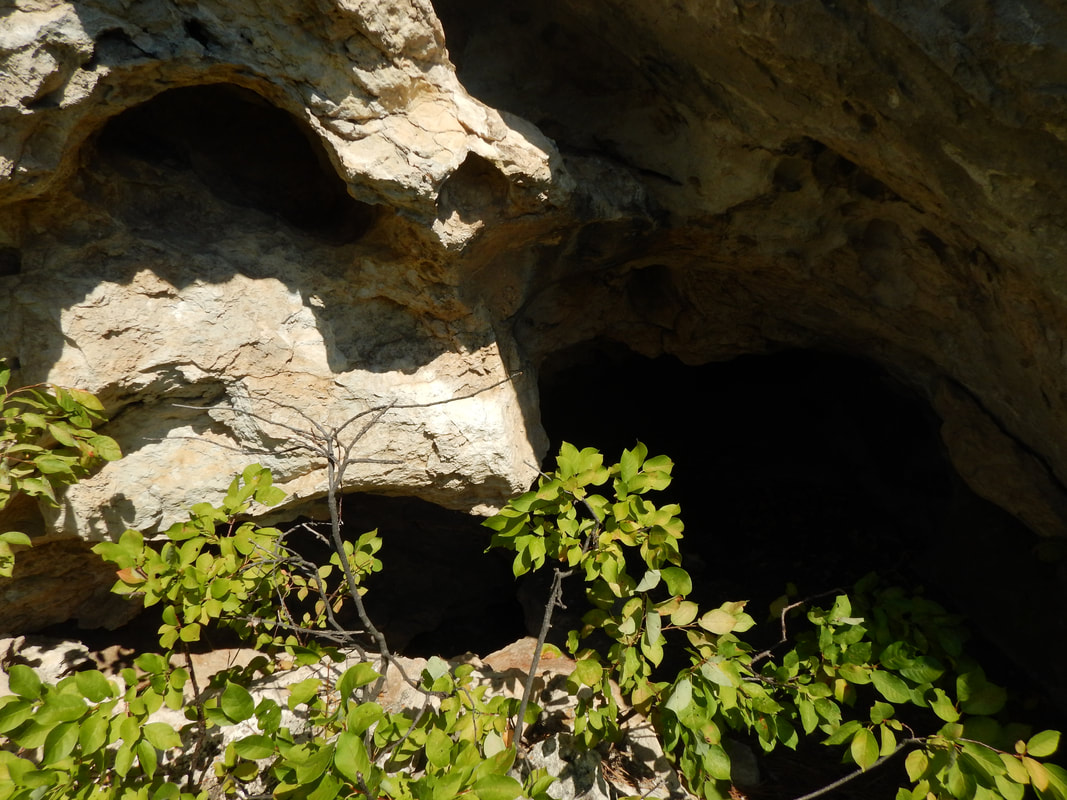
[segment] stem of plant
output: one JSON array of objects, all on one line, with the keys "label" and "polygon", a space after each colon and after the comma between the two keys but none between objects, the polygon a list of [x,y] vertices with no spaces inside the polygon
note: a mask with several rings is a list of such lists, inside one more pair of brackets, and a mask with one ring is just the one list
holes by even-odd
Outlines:
[{"label": "stem of plant", "polygon": [[540,658],[550,628],[554,609],[561,604],[561,589],[563,579],[573,574],[573,570],[564,571],[556,569],[542,621],[541,627],[529,668],[523,694],[514,724],[513,746],[518,756],[520,752],[520,744],[522,739],[525,714],[533,689]]},{"label": "stem of plant", "polygon": [[813,792],[794,798],[794,800],[812,800],[830,792],[872,770],[884,764],[910,745],[920,744],[925,740],[917,738],[910,738],[901,742],[892,753],[882,757],[865,769],[861,768]]}]

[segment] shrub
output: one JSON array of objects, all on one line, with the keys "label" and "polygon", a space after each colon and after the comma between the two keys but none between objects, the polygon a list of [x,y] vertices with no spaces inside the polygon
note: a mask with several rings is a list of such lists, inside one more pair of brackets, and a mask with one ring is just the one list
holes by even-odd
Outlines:
[{"label": "shrub", "polygon": [[[0,512],[20,494],[37,497],[48,504],[57,505],[57,491],[83,478],[103,462],[119,458],[122,453],[114,440],[93,430],[94,426],[106,420],[101,402],[89,392],[50,385],[39,385],[8,389],[12,371],[5,363],[0,362]],[[0,577],[11,577],[14,569],[14,546],[31,546],[31,539],[22,531],[0,532]]]},{"label": "shrub", "polygon": [[[284,497],[266,469],[254,464],[233,480],[221,505],[194,505],[188,520],[170,527],[159,550],[135,530],[94,548],[120,575],[114,589],[162,606],[158,653],[143,654],[117,681],[91,669],[46,686],[27,666],[9,669],[11,695],[0,699],[0,800],[54,798],[203,799],[209,770],[226,793],[265,792],[280,798],[389,797],[415,800],[544,798],[553,778],[524,765],[525,733],[540,711],[532,701],[532,678],[519,702],[494,695],[472,681],[472,667],[431,659],[421,676],[407,676],[362,605],[366,577],[382,568],[378,533],[342,537],[338,498],[354,442],[340,441],[340,429],[307,434],[303,444],[327,459],[330,535],[306,527],[288,531],[256,525],[249,517],[254,505],[272,506]],[[683,531],[678,505],[656,506],[648,497],[669,485],[673,463],[639,445],[608,467],[596,450],[562,446],[555,470],[487,521],[493,545],[512,549],[515,576],[537,569],[554,570],[540,638],[529,672],[533,675],[566,577],[581,575],[591,607],[568,641],[577,663],[569,682],[575,711],[573,738],[579,747],[609,746],[620,739],[626,715],[616,698],[616,685],[636,711],[648,716],[692,793],[710,799],[728,796],[731,786],[727,736],[751,737],[767,752],[813,738],[838,749],[863,772],[908,749],[905,765],[911,783],[897,798],[1021,799],[1030,786],[1039,797],[1067,800],[1067,771],[1041,760],[1057,751],[1060,734],[1001,722],[1006,696],[963,651],[959,625],[934,604],[868,579],[853,595],[833,594],[830,603],[784,598],[774,612],[782,641],[760,651],[742,636],[756,625],[741,600],[702,610],[690,597],[693,588],[679,549]],[[228,625],[265,654],[244,669],[225,671],[201,688],[187,652],[208,624]],[[279,653],[292,666],[341,663],[345,647],[363,655],[332,683],[313,677],[289,686],[286,708],[250,692],[254,678],[280,671]],[[377,703],[387,671],[395,670],[422,698],[416,710],[394,712]],[[322,537],[334,549],[328,563],[310,562],[289,544],[297,531]],[[380,652],[366,654],[339,621],[350,604]],[[93,405],[83,396],[56,394],[56,404],[69,415]],[[210,748],[213,731],[244,725],[220,754]],[[185,710],[186,723],[174,727],[154,714],[163,707]],[[933,727],[920,732],[902,718],[909,706]],[[73,442],[93,442],[86,426],[63,432]],[[284,723],[284,712],[297,710],[307,722],[300,730]],[[668,673],[671,651],[685,655]],[[185,701],[186,684],[194,688],[195,703]]]}]

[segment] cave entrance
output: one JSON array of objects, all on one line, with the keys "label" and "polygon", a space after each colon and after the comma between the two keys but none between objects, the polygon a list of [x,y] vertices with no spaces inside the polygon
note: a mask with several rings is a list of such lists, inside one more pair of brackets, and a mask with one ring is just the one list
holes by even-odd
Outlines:
[{"label": "cave entrance", "polygon": [[[675,460],[674,483],[655,502],[680,502],[686,527],[683,553],[701,605],[746,599],[757,622],[765,618],[769,604],[792,582],[801,598],[836,588],[847,589],[872,570],[889,582],[922,590],[943,605],[967,617],[976,636],[972,650],[979,653],[992,678],[1032,696],[1052,695],[1061,715],[1067,707],[1060,659],[1028,657],[1063,650],[1063,599],[1054,568],[1033,556],[1038,538],[997,507],[977,497],[963,483],[944,454],[938,434],[940,421],[924,400],[870,361],[823,352],[794,351],[740,357],[728,362],[688,366],[671,357],[645,358],[618,344],[596,340],[547,357],[540,368],[541,417],[551,443],[545,469],[551,469],[561,441],[600,449],[610,463],[640,439],[652,455],[665,454]],[[1018,614],[1023,596],[1037,614]]]},{"label": "cave entrance", "polygon": [[107,163],[95,166],[104,182],[120,177],[139,185],[148,184],[150,189],[121,211],[131,225],[145,225],[198,214],[211,216],[212,210],[185,185],[184,177],[192,176],[218,200],[235,207],[256,209],[333,244],[349,243],[361,237],[374,221],[375,209],[351,197],[315,134],[306,123],[251,90],[233,84],[221,83],[169,89],[111,119],[96,137],[95,151]]},{"label": "cave entrance", "polygon": [[592,344],[549,358],[542,368],[542,417],[554,454],[561,441],[600,448],[611,461],[640,438],[653,454],[666,454],[675,461],[674,482],[663,498],[682,504],[687,549],[696,581],[704,571],[721,598],[769,601],[782,593],[788,580],[804,595],[850,585],[877,566],[880,571],[905,571],[947,515],[956,481],[937,439],[937,419],[922,403],[870,362],[810,351],[795,351],[690,367],[671,357],[648,359],[616,346]]}]

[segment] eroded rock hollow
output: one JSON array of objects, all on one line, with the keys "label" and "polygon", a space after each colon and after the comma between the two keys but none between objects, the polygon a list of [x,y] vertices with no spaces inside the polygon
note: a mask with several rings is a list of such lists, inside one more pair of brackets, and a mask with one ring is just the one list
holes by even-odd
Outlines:
[{"label": "eroded rock hollow", "polygon": [[[87,544],[133,527],[152,532],[178,519],[192,502],[217,499],[233,472],[259,459],[290,494],[287,514],[313,514],[324,489],[323,465],[288,445],[308,418],[331,426],[378,406],[389,408],[360,444],[375,459],[349,472],[347,490],[421,498],[454,510],[482,512],[529,484],[549,446],[539,407],[551,384],[553,414],[566,416],[568,391],[597,408],[626,409],[601,418],[633,440],[661,416],[683,414],[691,429],[724,412],[727,377],[707,370],[671,389],[638,359],[584,384],[566,365],[626,349],[634,359],[674,358],[679,370],[787,350],[819,351],[869,365],[918,403],[929,430],[923,462],[898,465],[927,506],[933,493],[969,498],[920,517],[924,539],[941,557],[926,579],[954,586],[961,572],[1000,582],[992,605],[1005,612],[1026,580],[1041,571],[1056,586],[1056,565],[1037,566],[1035,545],[1067,535],[1067,377],[1064,368],[1067,150],[1067,23],[1054,5],[902,2],[685,3],[446,0],[119,3],[108,0],[18,0],[0,14],[0,353],[18,365],[17,383],[48,381],[98,392],[126,456],[67,492],[58,511],[17,502],[2,520],[37,539],[0,592],[0,629],[20,633],[63,620],[116,625],[129,611],[104,602],[111,577],[90,565]],[[889,482],[857,491],[907,527],[909,497]],[[845,391],[824,395],[836,407],[796,422],[854,417]],[[1063,600],[1051,590],[1038,619],[1061,619]],[[833,445],[825,462],[849,462],[851,445]]]}]

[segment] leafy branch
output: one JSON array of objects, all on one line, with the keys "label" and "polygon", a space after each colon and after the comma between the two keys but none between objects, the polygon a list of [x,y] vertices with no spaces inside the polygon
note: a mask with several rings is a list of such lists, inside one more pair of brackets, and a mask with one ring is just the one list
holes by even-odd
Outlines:
[{"label": "leafy branch", "polygon": [[[297,425],[226,407],[286,432],[283,451],[304,450],[325,463],[329,531],[302,524],[286,531],[254,523],[255,506],[274,506],[286,498],[268,470],[254,463],[233,479],[220,504],[196,503],[186,520],[169,527],[158,549],[135,530],[94,548],[119,574],[114,590],[161,606],[160,653],[143,653],[117,680],[91,669],[47,685],[22,664],[7,670],[12,694],[0,699],[0,799],[203,800],[208,770],[226,794],[301,800],[339,797],[490,800],[545,799],[551,776],[515,770],[528,729],[541,713],[533,701],[534,677],[565,578],[582,574],[590,609],[567,641],[577,663],[568,682],[574,713],[572,737],[578,747],[610,746],[621,739],[629,716],[646,715],[691,792],[710,800],[730,795],[729,737],[746,737],[767,752],[813,737],[840,749],[857,770],[797,800],[812,800],[903,753],[910,786],[899,789],[897,800],[1021,800],[1030,786],[1041,800],[1067,800],[1067,771],[1043,760],[1057,751],[1061,734],[1002,721],[1007,696],[966,653],[959,622],[926,599],[866,579],[850,593],[836,590],[800,600],[785,597],[774,609],[782,637],[760,652],[741,636],[756,625],[742,600],[705,610],[688,598],[694,588],[679,551],[684,528],[677,505],[656,506],[649,495],[670,485],[673,463],[638,444],[609,467],[594,449],[563,445],[554,470],[488,520],[493,545],[512,550],[514,575],[551,567],[553,578],[521,699],[492,696],[470,667],[431,658],[419,677],[408,674],[362,605],[368,577],[383,568],[378,531],[345,536],[340,501],[347,468],[356,463],[395,463],[359,454],[368,432],[395,408],[424,408],[474,396],[478,392],[425,404],[385,404],[364,410],[331,429],[293,406],[265,401],[297,415]],[[43,449],[92,447],[95,397],[33,386],[23,394],[5,393],[4,420]],[[264,654],[247,667],[222,671],[201,687],[187,653],[208,625],[229,625]],[[290,684],[285,704],[253,694],[255,680],[305,666],[318,668],[316,675]],[[389,709],[381,694],[390,668],[421,698],[400,711]],[[302,532],[330,545],[329,563],[315,563],[291,543]],[[940,727],[921,735],[897,716],[907,706]],[[41,467],[38,452],[15,449],[8,472]],[[66,418],[48,416],[19,404],[27,397],[37,403],[54,402]],[[162,708],[185,711],[187,723],[177,727],[157,717]],[[341,624],[345,606],[353,607],[363,629],[354,632]],[[216,731],[233,729],[221,753],[208,746]],[[71,469],[47,474],[73,481],[84,473]],[[668,649],[686,654],[688,665],[664,658]],[[75,445],[65,444],[48,426],[64,431]],[[378,653],[368,651],[356,636],[369,637]]]},{"label": "leafy branch", "polygon": [[[52,506],[58,505],[57,493],[64,487],[75,483],[87,476],[102,463],[121,457],[121,452],[115,440],[92,429],[106,420],[103,406],[95,396],[86,391],[42,384],[12,389],[8,386],[13,371],[0,359],[0,511],[20,495],[35,497]],[[33,545],[30,537],[20,531],[0,532],[0,577],[12,577],[15,563],[13,547]]]}]

